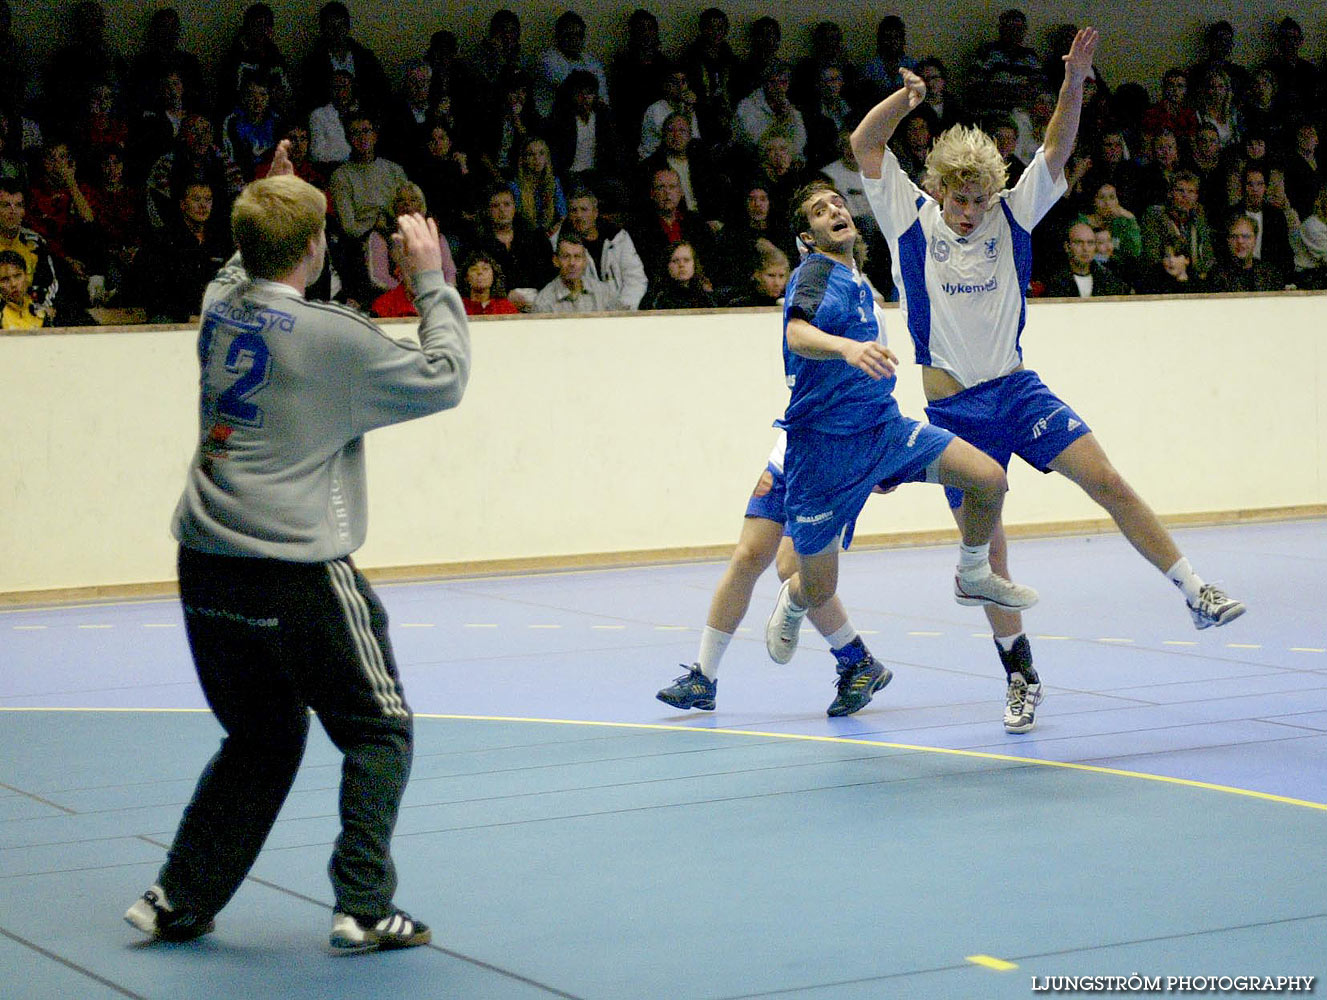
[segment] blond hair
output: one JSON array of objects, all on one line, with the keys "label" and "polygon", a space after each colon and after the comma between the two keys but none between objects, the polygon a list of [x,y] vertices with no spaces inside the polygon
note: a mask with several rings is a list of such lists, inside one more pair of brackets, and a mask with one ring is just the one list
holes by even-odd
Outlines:
[{"label": "blond hair", "polygon": [[271,280],[279,279],[293,270],[308,251],[309,243],[321,233],[325,225],[326,197],[321,191],[294,175],[261,178],[247,185],[236,199],[231,212],[231,231],[246,270],[251,276]]},{"label": "blond hair", "polygon": [[936,140],[925,162],[926,170],[923,187],[936,195],[941,189],[954,190],[976,183],[987,196],[992,196],[1004,188],[1007,182],[1007,167],[993,139],[978,128],[957,125],[942,133]]}]

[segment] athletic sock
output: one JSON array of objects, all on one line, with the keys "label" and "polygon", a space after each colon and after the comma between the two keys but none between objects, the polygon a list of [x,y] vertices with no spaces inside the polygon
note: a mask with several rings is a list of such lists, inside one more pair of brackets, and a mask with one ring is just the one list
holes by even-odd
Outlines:
[{"label": "athletic sock", "polygon": [[843,647],[831,648],[840,669],[845,669],[860,663],[870,655],[868,650],[860,636],[856,636]]},{"label": "athletic sock", "polygon": [[1007,636],[995,636],[994,640],[1004,652],[1008,652],[1012,650],[1018,639],[1026,633],[1021,632]]},{"label": "athletic sock", "polygon": [[859,635],[850,621],[845,621],[840,628],[831,634],[824,636],[832,651],[836,651],[848,645],[854,639]]},{"label": "athletic sock", "polygon": [[712,681],[716,678],[720,662],[733,636],[707,625],[703,628],[697,659],[697,664],[706,678]]},{"label": "athletic sock", "polygon": [[959,576],[968,579],[974,579],[985,576],[989,571],[989,543],[976,546],[970,546],[963,544],[959,545],[960,553],[957,569]]},{"label": "athletic sock", "polygon": [[1203,582],[1193,571],[1189,561],[1186,557],[1181,557],[1166,573],[1167,578],[1184,593],[1187,601],[1192,602],[1198,598]]},{"label": "athletic sock", "polygon": [[1021,673],[1029,684],[1039,684],[1039,677],[1033,666],[1030,644],[1025,633],[1021,632],[1016,635],[1004,637],[994,637],[998,654],[1008,678],[1015,672]]}]

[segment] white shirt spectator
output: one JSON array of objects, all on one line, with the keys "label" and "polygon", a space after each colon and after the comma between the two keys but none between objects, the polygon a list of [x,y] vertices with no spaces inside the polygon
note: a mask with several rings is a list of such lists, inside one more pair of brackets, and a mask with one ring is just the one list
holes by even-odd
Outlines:
[{"label": "white shirt spectator", "polygon": [[[680,110],[666,99],[661,99],[648,107],[641,122],[640,140],[638,147],[638,158],[642,161],[654,153],[661,143],[663,123],[668,116]],[[694,111],[690,115],[692,139],[700,139],[699,120]]]},{"label": "white shirt spectator", "polygon": [[740,132],[747,143],[754,147],[769,128],[776,124],[784,124],[788,129],[791,138],[794,155],[804,158],[807,139],[807,134],[801,112],[794,107],[790,107],[787,116],[781,119],[773,111],[762,89],[757,89],[738,104],[735,115]]}]

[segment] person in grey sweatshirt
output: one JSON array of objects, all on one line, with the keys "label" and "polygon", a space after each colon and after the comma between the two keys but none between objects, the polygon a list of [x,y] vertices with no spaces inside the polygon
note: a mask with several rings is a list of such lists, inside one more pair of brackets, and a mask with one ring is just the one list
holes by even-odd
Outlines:
[{"label": "person in grey sweatshirt", "polygon": [[341,826],[329,867],[335,902],[330,945],[337,955],[429,943],[430,928],[393,905],[396,877],[389,844],[412,761],[412,719],[390,646],[384,607],[350,558],[366,534],[365,432],[457,406],[470,372],[470,339],[461,298],[443,279],[436,228],[421,216],[402,216],[396,236],[419,313],[418,344],[398,342],[349,308],[305,299],[306,287],[322,270],[326,250],[324,194],[293,175],[283,142],[268,178],[252,182],[236,200],[231,224],[238,252],[204,292],[198,346],[201,374],[199,442],[173,522],[187,635],[202,689],[226,736],[199,781],[156,882],[124,915],[130,924],[155,938],[184,941],[208,932],[253,865],[293,782],[303,756],[311,709],[345,758],[340,793]]}]

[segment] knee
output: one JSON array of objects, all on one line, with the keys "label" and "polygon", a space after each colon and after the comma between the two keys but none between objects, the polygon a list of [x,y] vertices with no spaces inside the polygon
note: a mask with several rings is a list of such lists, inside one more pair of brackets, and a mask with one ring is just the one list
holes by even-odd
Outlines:
[{"label": "knee", "polygon": [[734,551],[731,562],[735,570],[745,576],[757,577],[764,571],[774,555],[762,546],[743,541],[738,543]]},{"label": "knee", "polygon": [[835,581],[826,579],[827,580],[807,579],[803,577],[802,582],[802,588],[803,604],[808,608],[814,608],[819,607],[829,601],[835,595]]},{"label": "knee", "polygon": [[1004,469],[996,462],[988,458],[974,470],[970,484],[965,487],[965,493],[972,497],[974,501],[983,504],[998,504],[1008,489],[1008,480]]},{"label": "knee", "polygon": [[1089,496],[1100,505],[1109,510],[1128,503],[1134,498],[1135,494],[1129,485],[1113,466],[1106,464],[1095,470],[1082,484]]}]

